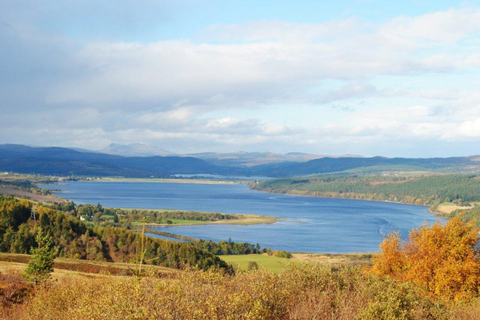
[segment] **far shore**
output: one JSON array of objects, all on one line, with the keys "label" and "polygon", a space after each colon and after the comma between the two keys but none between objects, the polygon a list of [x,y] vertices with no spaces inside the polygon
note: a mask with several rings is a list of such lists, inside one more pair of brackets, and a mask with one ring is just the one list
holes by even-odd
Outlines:
[{"label": "far shore", "polygon": [[85,181],[102,182],[133,182],[156,183],[177,183],[198,184],[240,184],[244,182],[244,180],[214,179],[200,179],[178,178],[179,179],[171,178],[97,178],[93,179],[88,179]]},{"label": "far shore", "polygon": [[355,200],[366,201],[402,204],[409,205],[427,207],[429,212],[434,215],[440,218],[445,218],[451,213],[456,210],[472,209],[474,207],[473,204],[470,206],[463,206],[457,205],[453,203],[440,203],[434,211],[431,205],[425,204],[420,204],[403,201],[378,200],[376,199],[361,199],[353,197],[343,196],[345,197],[337,197],[321,195],[315,195],[311,193],[306,191],[293,189],[288,191],[276,192],[266,189],[259,189],[253,188],[251,184],[247,184],[252,190],[274,194],[280,194],[290,196],[297,196],[318,198],[335,199]]}]

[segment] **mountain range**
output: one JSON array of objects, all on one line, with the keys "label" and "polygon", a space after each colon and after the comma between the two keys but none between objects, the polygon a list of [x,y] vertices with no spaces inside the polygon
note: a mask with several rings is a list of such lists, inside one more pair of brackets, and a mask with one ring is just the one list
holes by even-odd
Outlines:
[{"label": "mountain range", "polygon": [[[26,173],[35,173],[47,175],[73,176],[111,176],[134,177],[168,177],[178,174],[204,174],[230,176],[248,176],[287,177],[342,172],[354,172],[404,170],[427,171],[462,172],[480,172],[480,156],[464,157],[436,158],[398,158],[345,156],[336,158],[321,156],[311,159],[314,155],[296,153],[281,155],[270,153],[238,153],[224,154],[206,153],[187,156],[172,155],[164,156],[124,156],[88,151],[57,147],[34,147],[11,144],[0,145],[0,171]],[[113,146],[109,151],[117,147]]]}]

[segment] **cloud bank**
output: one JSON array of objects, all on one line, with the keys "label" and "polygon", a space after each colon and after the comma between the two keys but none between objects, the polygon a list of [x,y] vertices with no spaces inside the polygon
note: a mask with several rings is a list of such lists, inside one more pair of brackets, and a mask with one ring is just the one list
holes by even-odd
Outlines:
[{"label": "cloud bank", "polygon": [[17,18],[18,6],[7,1],[1,5],[7,9],[0,16],[0,137],[1,141],[45,145],[56,145],[100,149],[110,142],[128,143],[141,142],[159,145],[176,152],[225,151],[239,150],[288,152],[347,153],[422,156],[480,153],[480,96],[477,92],[480,84],[480,8],[453,9],[411,17],[401,16],[377,24],[356,17],[317,23],[297,23],[274,20],[249,21],[237,24],[213,23],[190,38],[152,41],[84,40],[62,32],[56,27],[42,28],[39,19],[44,17],[41,10],[38,17]]}]

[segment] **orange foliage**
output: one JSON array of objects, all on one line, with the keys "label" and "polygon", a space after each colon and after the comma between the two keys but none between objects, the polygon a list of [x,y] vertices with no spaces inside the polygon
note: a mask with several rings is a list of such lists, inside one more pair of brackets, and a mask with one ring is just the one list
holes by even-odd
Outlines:
[{"label": "orange foliage", "polygon": [[474,227],[474,222],[465,223],[459,216],[448,221],[444,227],[439,222],[430,227],[426,225],[411,231],[408,241],[402,245],[398,233],[390,234],[381,245],[382,254],[375,258],[372,271],[377,274],[388,275],[400,281],[410,281],[418,284],[427,293],[432,296],[450,300],[468,299],[479,295],[480,285],[480,251],[478,247],[479,241],[479,230]]}]

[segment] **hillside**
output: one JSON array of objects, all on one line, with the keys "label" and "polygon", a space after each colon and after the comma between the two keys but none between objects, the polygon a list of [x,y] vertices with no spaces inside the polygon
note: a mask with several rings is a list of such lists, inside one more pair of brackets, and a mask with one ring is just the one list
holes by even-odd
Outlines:
[{"label": "hillside", "polygon": [[367,172],[369,168],[386,171],[404,170],[413,171],[449,171],[453,172],[458,171],[480,171],[480,162],[474,157],[429,158],[393,158],[377,157],[367,158],[353,157],[333,158],[327,157],[303,162],[286,162],[274,164],[269,164],[252,167],[250,172],[255,175],[261,175],[271,177],[288,177],[337,172],[341,172],[354,169],[362,169]]},{"label": "hillside", "polygon": [[148,178],[153,177],[169,177],[176,174],[207,174],[229,176],[247,176],[288,177],[329,173],[343,173],[353,171],[363,172],[378,171],[429,171],[452,172],[480,172],[480,162],[477,157],[427,158],[396,158],[374,157],[370,158],[358,157],[327,157],[310,160],[314,155],[294,153],[283,155],[268,153],[240,153],[224,154],[208,153],[191,156],[156,156],[128,157],[92,152],[84,152],[67,148],[53,147],[32,147],[17,145],[6,144],[0,146],[0,171],[66,176],[115,176]]},{"label": "hillside", "polygon": [[431,205],[438,204],[442,202],[454,202],[460,204],[480,201],[480,177],[476,175],[456,174],[403,177],[358,176],[304,177],[266,180],[250,186],[254,189],[276,193],[300,194],[323,197],[328,197],[401,202]]},{"label": "hillside", "polygon": [[[135,262],[138,257],[140,246],[140,235],[124,228],[92,226],[86,224],[65,212],[38,205],[35,207],[36,219],[32,219],[31,215],[32,203],[25,200],[19,200],[0,196],[0,252],[25,254],[30,252],[31,248],[37,245],[35,235],[40,228],[51,237],[55,249],[59,257],[112,262]],[[182,243],[158,239],[146,238],[144,243],[145,263],[174,268],[182,268],[186,266],[198,267],[205,270],[213,268],[231,271],[231,267],[210,252],[195,247],[189,243]]]},{"label": "hillside", "polygon": [[220,174],[229,173],[236,170],[222,168],[208,163],[202,160],[190,157],[126,157],[90,152],[82,152],[66,148],[52,147],[30,147],[19,145],[10,145],[0,145],[0,171],[9,171],[23,173],[36,173],[45,175],[78,176],[114,176],[137,177],[167,177],[174,174],[190,174],[199,173]]}]

